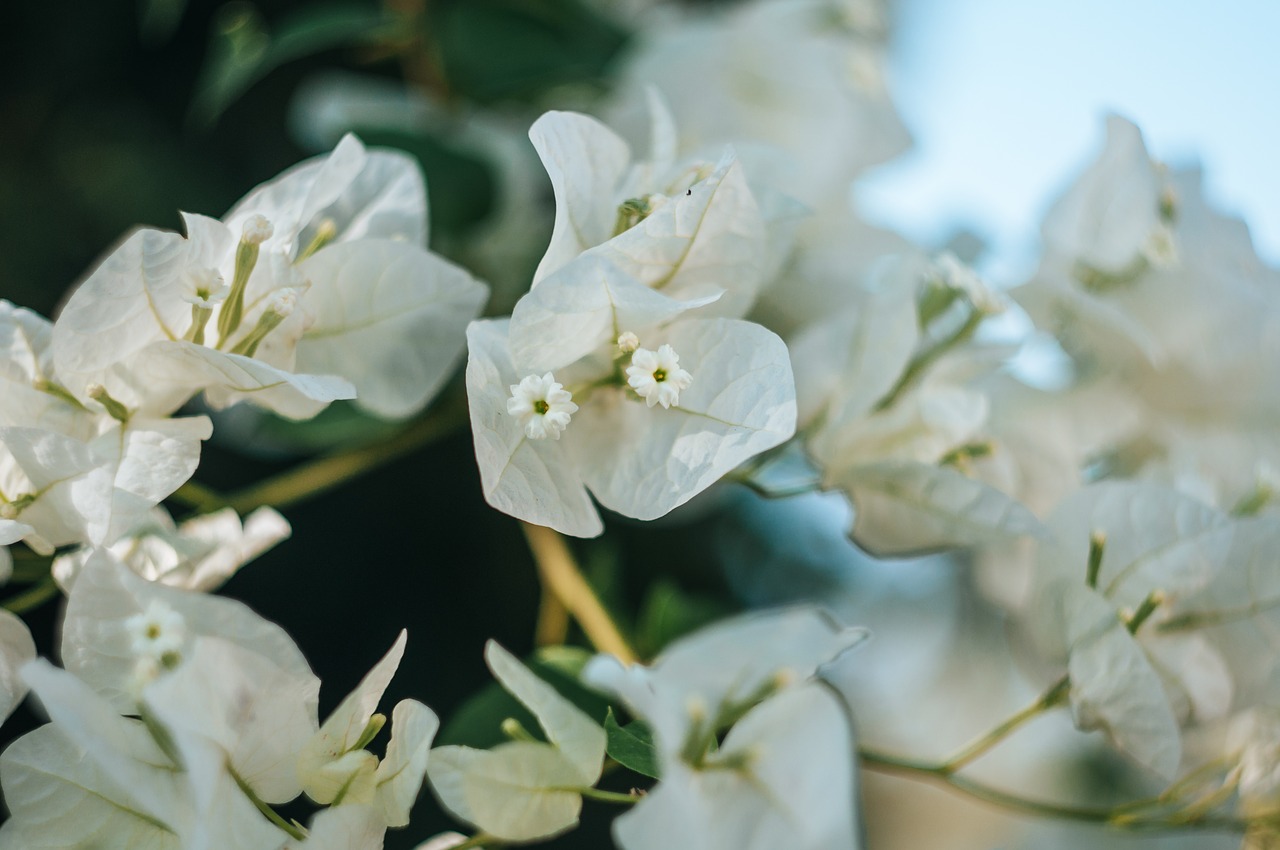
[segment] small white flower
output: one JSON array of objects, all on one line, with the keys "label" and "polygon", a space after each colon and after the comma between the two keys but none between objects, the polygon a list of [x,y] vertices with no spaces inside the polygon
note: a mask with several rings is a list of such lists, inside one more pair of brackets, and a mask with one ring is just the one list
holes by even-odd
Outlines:
[{"label": "small white flower", "polygon": [[127,618],[125,625],[131,639],[131,649],[137,656],[156,660],[166,667],[166,658],[171,659],[181,650],[186,637],[186,621],[180,613],[159,600],[152,600],[145,611]]},{"label": "small white flower", "polygon": [[679,393],[691,385],[693,378],[689,372],[679,367],[679,356],[669,344],[663,344],[656,352],[642,348],[637,349],[632,356],[632,365],[627,368],[628,383],[646,402],[650,408],[659,403],[666,409],[678,404]]},{"label": "small white flower", "polygon": [[188,271],[188,291],[182,295],[183,300],[197,307],[209,309],[225,300],[231,289],[217,269],[216,268],[194,268]]},{"label": "small white flower", "polygon": [[507,411],[509,415],[519,418],[525,434],[529,439],[544,439],[548,437],[557,440],[570,423],[571,415],[579,409],[572,401],[572,394],[555,381],[552,372],[547,372],[541,377],[534,375],[527,376],[517,385],[510,385],[512,397],[507,400]]},{"label": "small white flower", "polygon": [[1000,294],[970,267],[949,251],[941,254],[934,260],[934,270],[946,287],[962,295],[969,300],[975,309],[986,315],[996,315],[1005,311],[1005,305]]},{"label": "small white flower", "polygon": [[621,334],[617,339],[617,345],[620,351],[624,353],[630,353],[635,351],[639,346],[639,340],[637,335],[629,330]]},{"label": "small white flower", "polygon": [[242,230],[242,240],[246,243],[252,245],[258,245],[270,239],[274,232],[274,227],[268,219],[261,215],[255,214],[245,221]]}]

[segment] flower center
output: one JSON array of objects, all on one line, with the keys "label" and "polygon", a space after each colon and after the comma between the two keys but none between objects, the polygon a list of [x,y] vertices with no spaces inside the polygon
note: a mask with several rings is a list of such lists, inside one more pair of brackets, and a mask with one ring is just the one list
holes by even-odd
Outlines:
[{"label": "flower center", "polygon": [[653,380],[656,382],[662,382],[666,380],[667,374],[665,370],[661,368],[657,368],[652,374]]},{"label": "flower center", "polygon": [[545,415],[551,407],[545,400],[536,400],[533,404],[534,412],[540,415]]}]

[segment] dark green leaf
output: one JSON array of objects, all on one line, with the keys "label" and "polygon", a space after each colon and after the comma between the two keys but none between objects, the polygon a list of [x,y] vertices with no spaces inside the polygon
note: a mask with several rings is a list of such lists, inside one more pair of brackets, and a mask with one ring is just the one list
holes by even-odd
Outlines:
[{"label": "dark green leaf", "polygon": [[191,119],[207,126],[212,124],[222,112],[251,86],[273,69],[300,58],[340,47],[375,44],[396,38],[402,25],[385,10],[370,4],[333,4],[310,7],[283,19],[270,32],[256,8],[249,4],[236,2],[222,7],[218,13],[206,63],[196,87],[191,109]]},{"label": "dark green leaf", "polygon": [[623,726],[619,725],[610,707],[605,719],[604,726],[607,736],[606,753],[626,768],[651,778],[659,779],[658,758],[650,730],[637,720]]},{"label": "dark green leaf", "polygon": [[689,593],[670,580],[660,578],[651,587],[641,608],[636,631],[638,648],[643,657],[652,657],[672,641],[731,613],[733,609],[727,602],[708,596]]}]

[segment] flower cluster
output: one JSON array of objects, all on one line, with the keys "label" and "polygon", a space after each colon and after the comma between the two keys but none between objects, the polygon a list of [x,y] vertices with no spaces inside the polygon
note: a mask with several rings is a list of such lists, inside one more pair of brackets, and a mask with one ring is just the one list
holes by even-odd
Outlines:
[{"label": "flower cluster", "polygon": [[[500,846],[550,839],[576,826],[586,799],[632,805],[611,828],[622,850],[776,848],[852,850],[860,845],[859,760],[1029,811],[1054,811],[1054,805],[988,789],[960,773],[1027,720],[1061,707],[1162,783],[1162,794],[1109,810],[1064,809],[1070,816],[1144,828],[1219,823],[1269,842],[1280,832],[1280,666],[1274,652],[1280,592],[1280,276],[1259,259],[1243,225],[1206,204],[1198,175],[1153,161],[1137,126],[1112,115],[1103,151],[1047,212],[1039,270],[1009,294],[985,281],[961,246],[920,246],[863,222],[850,202],[850,181],[908,143],[879,73],[886,18],[872,0],[753,0],[705,14],[679,9],[640,29],[598,114],[549,110],[516,138],[492,115],[461,136],[507,152],[494,220],[450,245],[450,257],[486,256],[491,268],[538,239],[534,219],[548,224],[505,315],[480,316],[490,291],[467,270],[429,250],[425,180],[408,153],[367,149],[354,135],[253,190],[220,218],[184,212],[184,234],[142,227],[124,236],[69,295],[54,322],[0,300],[0,583],[35,570],[41,593],[65,595],[58,668],[41,659],[21,617],[0,610],[0,716],[32,692],[50,720],[0,755],[4,847],[380,848],[387,828],[404,826],[425,782],[445,810],[477,833],[438,835],[423,848]],[[539,643],[565,643],[570,614],[602,654],[564,646],[524,661],[491,640],[483,656],[498,685],[469,706],[489,740],[442,732],[435,712],[412,698],[376,712],[405,651],[406,633],[324,720],[319,713],[319,681],[289,635],[239,603],[211,594],[239,568],[291,535],[274,499],[222,499],[192,481],[205,439],[233,435],[235,418],[305,420],[342,401],[369,427],[418,417],[449,384],[465,355],[465,401],[484,500],[524,524],[544,584]],[[658,520],[727,479],[772,498],[776,469],[801,467],[805,490],[842,493],[853,509],[846,534],[859,549],[883,558],[968,549],[982,612],[998,606],[1044,694],[946,761],[891,755],[855,740],[849,649],[865,636],[815,604],[744,614],[657,644],[642,664],[557,535],[592,538],[606,531],[601,509],[635,520]],[[1015,349],[987,320],[1008,313],[1056,339],[1069,362],[1057,390],[1035,389],[1017,377]],[[606,756],[646,790],[607,790]],[[377,446],[337,456],[339,481]],[[501,704],[511,712],[490,724],[484,707]],[[552,191],[539,207],[542,171]]]}]

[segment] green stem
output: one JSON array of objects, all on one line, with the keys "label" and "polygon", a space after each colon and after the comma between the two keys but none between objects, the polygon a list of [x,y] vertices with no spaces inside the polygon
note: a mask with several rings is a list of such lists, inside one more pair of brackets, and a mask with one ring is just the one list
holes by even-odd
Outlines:
[{"label": "green stem", "polygon": [[461,404],[455,404],[416,421],[390,439],[318,458],[232,494],[225,495],[192,481],[186,482],[171,497],[202,513],[229,506],[242,514],[264,505],[282,508],[318,496],[348,481],[410,453],[452,432],[465,419],[465,410]]},{"label": "green stem", "polygon": [[4,600],[2,604],[4,608],[15,614],[21,614],[34,609],[51,599],[59,593],[59,587],[51,575],[47,575],[35,585],[23,592]]},{"label": "green stem", "polygon": [[572,790],[585,798],[597,801],[617,804],[632,805],[638,802],[642,797],[637,794],[614,792],[593,788],[573,788],[564,790]]},{"label": "green stem", "polygon": [[1136,831],[1172,831],[1186,828],[1243,833],[1253,824],[1250,820],[1198,813],[1192,820],[1179,820],[1176,814],[1144,817],[1127,814],[1137,806],[1134,802],[1111,808],[1073,806],[1024,798],[955,773],[946,764],[935,764],[894,756],[861,746],[859,756],[864,767],[873,771],[943,784],[972,798],[1021,814],[1105,825]]},{"label": "green stem", "polygon": [[939,341],[912,361],[891,390],[875,406],[876,411],[890,407],[915,380],[931,365],[956,345],[973,335],[986,315],[976,310],[952,335]]},{"label": "green stem", "polygon": [[727,477],[728,480],[741,484],[763,498],[774,499],[788,498],[820,491],[822,486],[817,482],[808,482],[785,487],[769,487],[750,477],[732,475]]},{"label": "green stem", "polygon": [[1014,714],[974,741],[967,745],[939,766],[948,773],[953,773],[985,753],[1005,739],[1008,735],[1025,723],[1065,701],[1069,690],[1069,678],[1064,675],[1031,704]]},{"label": "green stem", "polygon": [[301,841],[306,839],[306,833],[293,824],[285,820],[266,803],[261,800],[252,789],[228,763],[225,768],[243,793],[268,820],[296,840]]},{"label": "green stem", "polygon": [[454,846],[451,850],[473,850],[487,846],[498,846],[504,843],[482,832],[473,836],[462,843]]},{"label": "green stem", "polygon": [[534,559],[543,588],[556,596],[581,627],[588,639],[598,651],[612,654],[626,665],[635,664],[639,658],[583,575],[565,541],[559,533],[547,527],[521,522],[521,526]]}]

